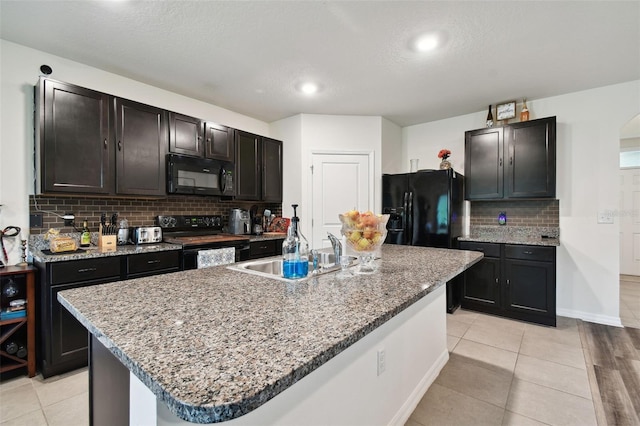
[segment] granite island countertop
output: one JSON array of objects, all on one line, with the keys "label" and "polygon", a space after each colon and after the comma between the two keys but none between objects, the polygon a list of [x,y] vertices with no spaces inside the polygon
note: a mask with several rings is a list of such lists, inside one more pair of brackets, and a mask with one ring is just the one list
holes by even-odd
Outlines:
[{"label": "granite island countertop", "polygon": [[59,301],[179,418],[196,423],[211,423],[233,419],[252,411],[295,383],[420,299],[426,296],[482,258],[479,252],[389,245],[383,245],[378,271],[373,274],[339,278],[337,274],[326,274],[299,282],[289,283],[231,270],[223,266],[168,274],[58,292]]}]

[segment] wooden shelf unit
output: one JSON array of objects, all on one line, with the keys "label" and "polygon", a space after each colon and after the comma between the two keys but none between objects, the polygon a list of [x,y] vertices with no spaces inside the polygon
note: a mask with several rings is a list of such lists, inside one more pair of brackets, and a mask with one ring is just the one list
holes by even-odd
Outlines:
[{"label": "wooden shelf unit", "polygon": [[[36,353],[35,330],[35,274],[36,268],[29,266],[9,266],[0,269],[0,277],[13,277],[23,275],[26,288],[26,296],[27,304],[25,317],[15,318],[0,321],[0,373],[2,373],[19,368],[26,367],[27,371],[29,377],[34,377],[36,373]],[[26,324],[27,346],[27,358],[23,359],[13,355],[8,354],[4,349],[4,344],[12,335],[25,326]]]}]

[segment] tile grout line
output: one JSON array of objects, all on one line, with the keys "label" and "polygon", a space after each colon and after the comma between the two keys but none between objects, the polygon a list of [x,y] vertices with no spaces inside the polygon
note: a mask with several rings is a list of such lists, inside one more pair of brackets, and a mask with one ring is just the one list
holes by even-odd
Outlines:
[{"label": "tile grout line", "polygon": [[589,348],[583,321],[581,319],[577,319],[578,328],[587,370],[588,379],[592,396],[592,400],[596,417],[597,424],[600,426],[606,426],[608,425],[603,404],[601,399],[599,387],[596,377],[592,359],[592,356]]}]

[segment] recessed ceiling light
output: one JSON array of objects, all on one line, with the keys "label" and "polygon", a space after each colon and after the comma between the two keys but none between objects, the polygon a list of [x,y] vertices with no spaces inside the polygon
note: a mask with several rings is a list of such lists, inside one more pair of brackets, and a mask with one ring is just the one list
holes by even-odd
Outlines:
[{"label": "recessed ceiling light", "polygon": [[416,38],[413,43],[413,48],[418,52],[426,52],[431,51],[438,47],[439,43],[439,40],[436,34],[428,34],[427,35],[423,35]]},{"label": "recessed ceiling light", "polygon": [[317,84],[311,82],[307,82],[300,85],[299,90],[304,93],[309,95],[314,94],[318,91],[319,88]]}]

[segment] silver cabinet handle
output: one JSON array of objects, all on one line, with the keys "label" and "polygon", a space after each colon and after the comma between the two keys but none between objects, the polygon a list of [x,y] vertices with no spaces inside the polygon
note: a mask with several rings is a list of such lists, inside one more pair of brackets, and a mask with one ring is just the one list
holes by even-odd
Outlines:
[{"label": "silver cabinet handle", "polygon": [[103,143],[104,145],[104,149],[107,149],[108,147],[108,143],[106,138],[105,138]]},{"label": "silver cabinet handle", "polygon": [[79,269],[78,272],[79,273],[93,272],[97,270],[97,268],[85,268],[83,269]]},{"label": "silver cabinet handle", "polygon": [[499,284],[499,278],[495,278],[495,283],[498,284]]},{"label": "silver cabinet handle", "polygon": [[510,281],[508,278],[506,281],[507,286],[510,285]]},{"label": "silver cabinet handle", "polygon": [[118,141],[118,150],[121,151],[122,149],[122,145],[121,141]]},{"label": "silver cabinet handle", "polygon": [[151,260],[147,261],[147,264],[156,264],[162,262],[159,260]]},{"label": "silver cabinet handle", "polygon": [[531,251],[523,251],[523,253],[529,255],[533,254],[533,252]]}]

